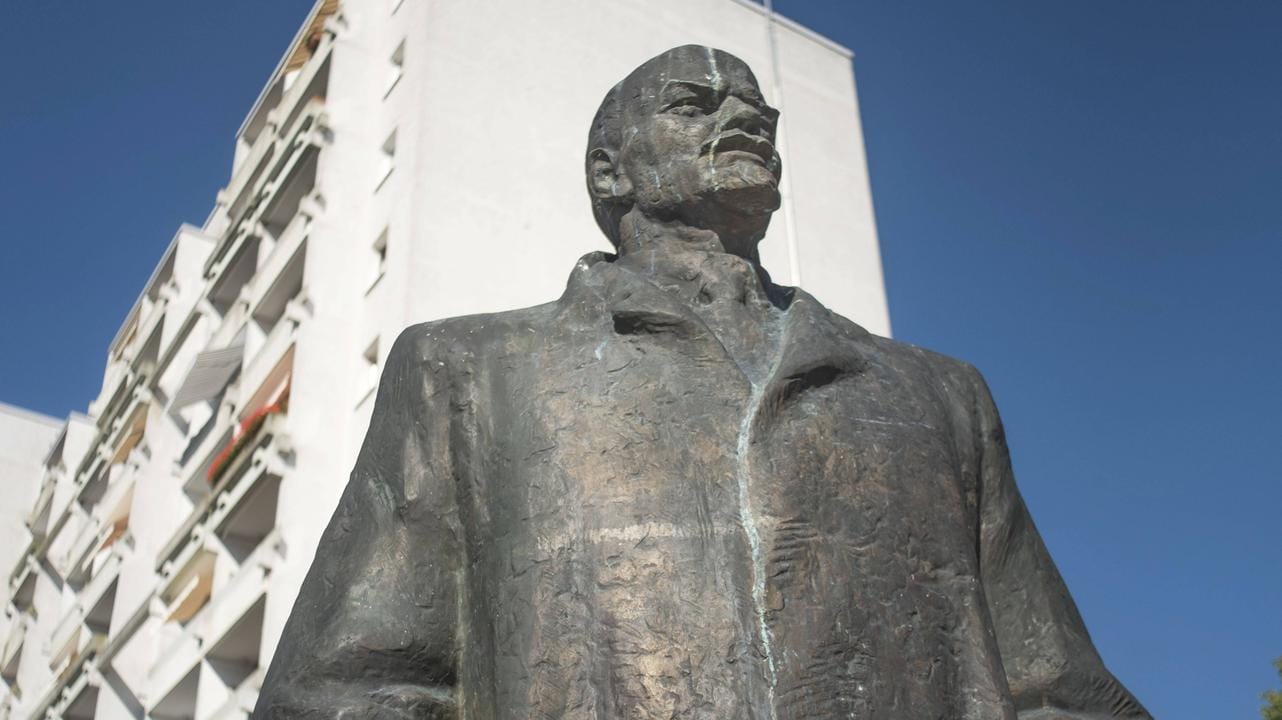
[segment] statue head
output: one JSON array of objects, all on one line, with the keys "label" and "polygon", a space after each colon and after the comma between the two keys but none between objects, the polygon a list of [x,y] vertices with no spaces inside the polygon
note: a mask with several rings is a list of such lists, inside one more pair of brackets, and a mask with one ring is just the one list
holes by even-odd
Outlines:
[{"label": "statue head", "polygon": [[607,93],[592,123],[586,158],[587,183],[597,222],[613,244],[625,253],[629,246],[620,229],[622,219],[631,212],[639,212],[648,219],[716,232],[725,250],[750,258],[764,235],[772,212],[779,207],[782,164],[774,145],[778,112],[765,103],[754,75],[745,63],[727,52],[689,44],[668,51],[645,62]]}]

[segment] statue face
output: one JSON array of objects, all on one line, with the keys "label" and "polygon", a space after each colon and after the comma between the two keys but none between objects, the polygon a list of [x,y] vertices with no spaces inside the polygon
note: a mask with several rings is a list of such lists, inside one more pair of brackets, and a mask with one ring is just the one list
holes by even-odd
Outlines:
[{"label": "statue face", "polygon": [[746,64],[731,55],[707,48],[687,46],[666,53],[640,67],[626,80],[620,98],[625,131],[616,167],[630,182],[637,207],[652,217],[679,219],[696,226],[716,225],[718,230],[759,239],[780,199],[781,160],[773,145],[779,113],[765,103],[755,78]]}]

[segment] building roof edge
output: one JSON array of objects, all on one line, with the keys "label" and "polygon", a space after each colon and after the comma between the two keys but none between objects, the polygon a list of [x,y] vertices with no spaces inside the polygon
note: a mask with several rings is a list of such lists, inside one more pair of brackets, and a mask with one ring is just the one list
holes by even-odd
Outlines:
[{"label": "building roof edge", "polygon": [[302,39],[310,25],[312,19],[320,9],[326,0],[315,0],[299,27],[282,54],[278,62],[263,85],[246,115],[237,129],[234,137],[238,138],[242,136],[251,120],[257,113],[271,87],[285,66],[292,53]]},{"label": "building roof edge", "polygon": [[64,421],[34,410],[32,410],[0,401],[0,412],[9,415],[33,422],[56,428],[63,427]]},{"label": "building roof edge", "polygon": [[849,59],[854,57],[853,51],[837,42],[771,9],[767,9],[764,4],[755,0],[730,0],[767,17],[771,16],[782,26],[820,45]]}]

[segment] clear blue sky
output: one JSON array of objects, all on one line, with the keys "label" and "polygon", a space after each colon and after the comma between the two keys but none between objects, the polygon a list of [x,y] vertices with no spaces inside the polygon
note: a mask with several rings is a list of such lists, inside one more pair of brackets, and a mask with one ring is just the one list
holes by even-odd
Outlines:
[{"label": "clear blue sky", "polygon": [[[1268,661],[1282,653],[1282,321],[1282,3],[1267,1],[1090,0],[966,2],[776,0],[777,9],[853,49],[896,336],[969,360],[984,371],[1002,408],[1022,489],[1109,665],[1161,719],[1256,718],[1260,691],[1278,684]],[[0,232],[0,400],[58,415],[84,407],[98,388],[107,344],[179,222],[201,223],[229,169],[233,134],[308,7],[308,0],[114,3],[18,0],[7,4],[0,28]]]}]

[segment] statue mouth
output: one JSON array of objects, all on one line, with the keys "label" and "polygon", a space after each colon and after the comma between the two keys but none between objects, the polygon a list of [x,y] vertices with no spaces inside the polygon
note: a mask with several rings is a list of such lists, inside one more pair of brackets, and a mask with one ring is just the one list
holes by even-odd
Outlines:
[{"label": "statue mouth", "polygon": [[772,143],[763,137],[747,133],[741,130],[732,130],[716,137],[703,144],[700,154],[714,157],[721,154],[747,154],[761,160],[767,167],[771,167],[771,162],[774,155],[774,147]]}]

